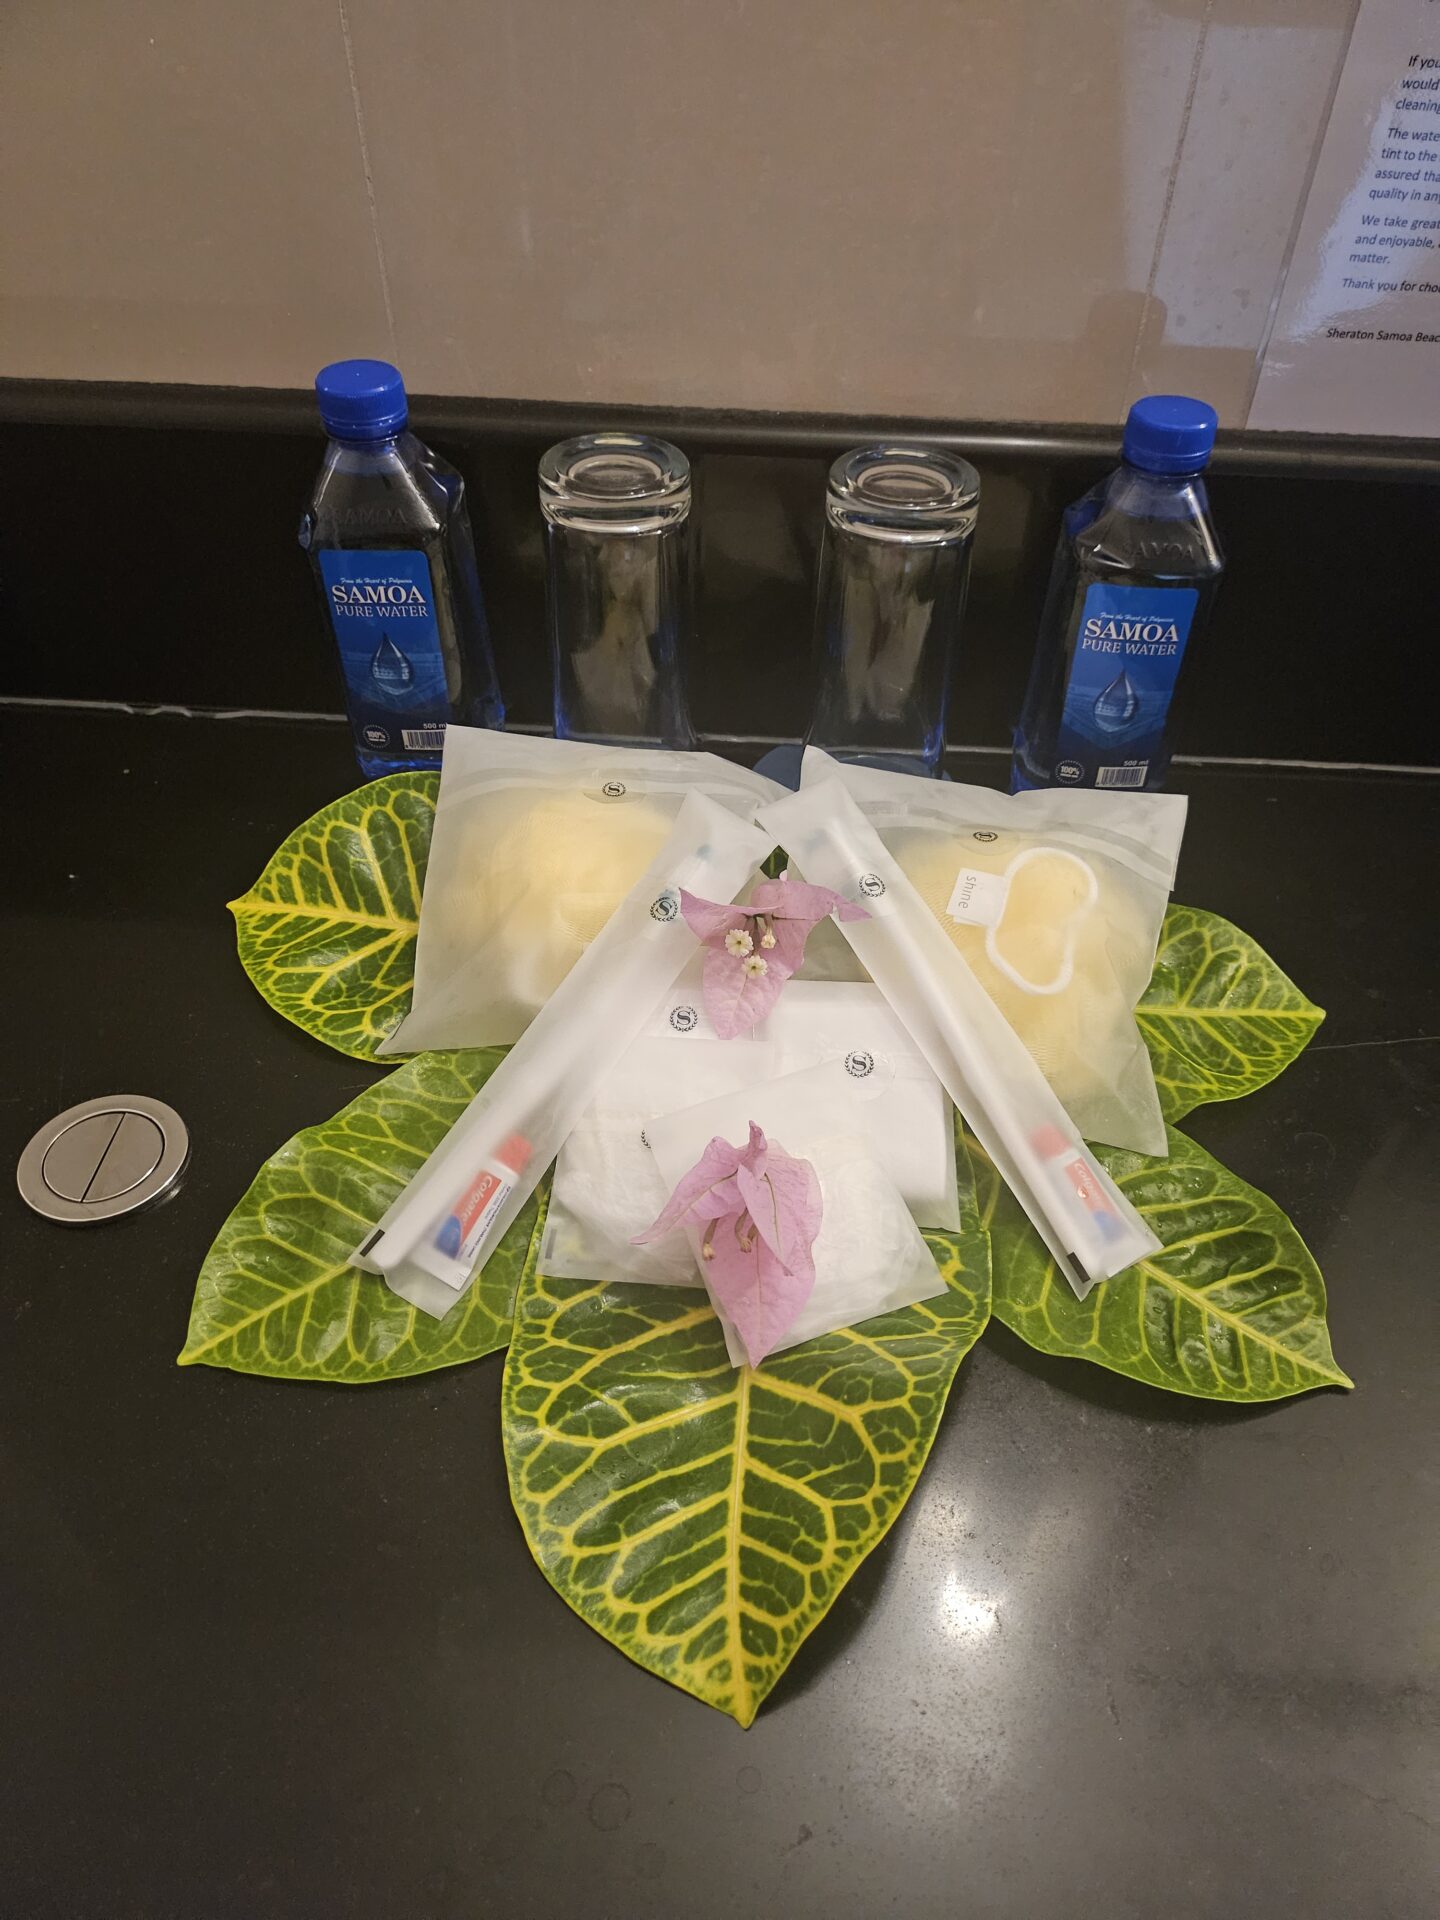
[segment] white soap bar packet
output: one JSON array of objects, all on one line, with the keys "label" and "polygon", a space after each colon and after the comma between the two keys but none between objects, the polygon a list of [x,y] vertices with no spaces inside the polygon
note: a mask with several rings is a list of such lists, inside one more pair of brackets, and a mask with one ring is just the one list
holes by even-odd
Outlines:
[{"label": "white soap bar packet", "polygon": [[[812,1249],[817,1274],[812,1292],[777,1348],[777,1352],[940,1295],[946,1291],[934,1258],[896,1185],[876,1158],[867,1136],[846,1130],[846,1121],[864,1106],[846,1089],[844,1064],[834,1061],[668,1115],[651,1123],[650,1134],[665,1193],[669,1194],[717,1136],[743,1144],[752,1120],[777,1147],[812,1164],[822,1193],[822,1222]],[[745,1351],[723,1305],[712,1297],[732,1364],[746,1364]],[[704,1274],[697,1233],[676,1234],[689,1248],[693,1274]]]},{"label": "white soap bar packet", "polygon": [[450,725],[446,731],[440,784],[422,899],[410,1012],[378,1050],[385,1056],[439,1048],[513,1044],[518,1039],[659,852],[688,792],[700,792],[743,820],[784,790],[763,776],[707,753],[614,747]]},{"label": "white soap bar packet", "polygon": [[869,983],[796,980],[789,981],[769,1018],[755,1029],[755,1037],[776,1047],[781,1074],[832,1062],[844,1067],[845,1080],[837,1080],[836,1124],[865,1137],[871,1152],[898,1187],[919,1227],[947,1231],[959,1229],[959,1215],[954,1108],[936,1073],[877,987]]},{"label": "white soap bar packet", "polygon": [[649,1144],[649,1123],[659,1115],[827,1062],[840,1071],[835,1123],[863,1137],[921,1226],[954,1231],[959,1223],[953,1108],[942,1086],[875,986],[790,981],[770,1017],[748,1037],[717,1040],[705,1012],[697,962],[670,991],[565,1142],[557,1163],[540,1255],[541,1270],[556,1278],[699,1285],[689,1254],[680,1238],[634,1248],[631,1238],[652,1224],[669,1196]]}]

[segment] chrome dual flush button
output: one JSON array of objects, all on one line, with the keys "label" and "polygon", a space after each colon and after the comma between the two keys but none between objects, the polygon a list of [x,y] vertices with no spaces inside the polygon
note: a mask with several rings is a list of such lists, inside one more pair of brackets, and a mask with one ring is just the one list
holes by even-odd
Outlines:
[{"label": "chrome dual flush button", "polygon": [[184,1122],[171,1106],[145,1096],[124,1095],[86,1101],[55,1116],[32,1137],[17,1163],[17,1183],[21,1196],[34,1211],[57,1222],[84,1224],[111,1220],[152,1204],[171,1191],[183,1173],[189,1158],[189,1134]]}]

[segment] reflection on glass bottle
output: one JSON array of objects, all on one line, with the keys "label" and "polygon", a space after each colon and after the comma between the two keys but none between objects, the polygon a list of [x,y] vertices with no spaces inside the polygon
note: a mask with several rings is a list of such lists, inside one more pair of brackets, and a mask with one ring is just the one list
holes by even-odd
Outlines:
[{"label": "reflection on glass bottle", "polygon": [[1139,705],[1139,696],[1127,673],[1123,671],[1096,697],[1093,710],[1097,725],[1106,732],[1119,732],[1133,720]]},{"label": "reflection on glass bottle", "polygon": [[557,738],[689,748],[695,744],[686,695],[686,667],[692,641],[689,540],[690,468],[683,454],[669,443],[640,434],[605,432],[565,441],[545,452],[538,471],[547,550],[547,614],[554,670],[554,730]]},{"label": "reflection on glass bottle", "polygon": [[815,619],[816,693],[807,741],[843,759],[929,777],[940,773],[952,664],[962,622],[980,480],[968,462],[940,448],[888,442],[851,450],[837,458],[828,475]]},{"label": "reflection on glass bottle", "polygon": [[371,661],[371,675],[376,684],[390,694],[402,693],[411,686],[415,676],[411,662],[382,627],[382,638]]}]

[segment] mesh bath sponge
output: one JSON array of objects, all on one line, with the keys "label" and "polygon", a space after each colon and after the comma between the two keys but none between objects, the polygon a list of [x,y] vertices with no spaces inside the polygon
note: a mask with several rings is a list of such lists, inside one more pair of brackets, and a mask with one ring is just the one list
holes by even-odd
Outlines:
[{"label": "mesh bath sponge", "polygon": [[1148,984],[1183,830],[1186,803],[1178,796],[1053,790],[1009,796],[990,790],[848,766],[807,748],[803,784],[839,776],[970,967],[1022,1040],[1086,1139],[1149,1153],[1163,1153],[1166,1141],[1150,1061],[1132,1012]]}]

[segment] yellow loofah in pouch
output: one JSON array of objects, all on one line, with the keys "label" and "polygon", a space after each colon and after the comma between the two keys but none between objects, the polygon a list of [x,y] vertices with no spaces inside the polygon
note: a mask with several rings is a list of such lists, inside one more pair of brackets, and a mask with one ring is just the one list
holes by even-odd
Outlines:
[{"label": "yellow loofah in pouch", "polygon": [[443,886],[427,884],[426,903],[437,973],[448,974],[482,951],[486,956],[486,995],[498,1014],[503,1007],[512,1039],[547,1000],[653,859],[670,831],[679,798],[638,795],[612,801],[590,791],[505,788],[489,793],[467,814]]},{"label": "yellow loofah in pouch", "polygon": [[410,1010],[379,1051],[384,1054],[511,1044],[518,1040],[659,855],[689,794],[700,793],[743,820],[782,791],[773,781],[708,753],[574,741],[452,726],[448,729],[415,951]]},{"label": "yellow loofah in pouch", "polygon": [[[983,839],[936,830],[892,827],[884,834],[891,851],[977,977],[1025,1044],[1087,1139],[1138,1144],[1137,1128],[1153,1132],[1158,1116],[1149,1064],[1132,1014],[1152,965],[1151,911],[1124,867],[1091,850],[1082,859],[1033,835],[998,831]],[[992,927],[958,922],[948,911],[959,873],[966,870],[1010,878],[1000,918]]]}]

